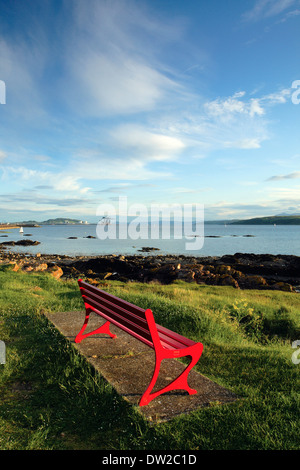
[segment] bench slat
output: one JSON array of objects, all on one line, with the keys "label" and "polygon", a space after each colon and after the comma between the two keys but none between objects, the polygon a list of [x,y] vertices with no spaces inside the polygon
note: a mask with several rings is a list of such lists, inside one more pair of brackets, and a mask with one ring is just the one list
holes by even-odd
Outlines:
[{"label": "bench slat", "polygon": [[[130,329],[126,328],[123,323],[121,323],[114,319],[112,319],[110,315],[107,315],[103,312],[98,311],[101,316],[118,327],[144,343],[153,349],[154,349],[154,347],[153,342],[148,340],[143,337],[142,337],[137,333]],[[96,313],[97,313],[97,309],[92,310]]]},{"label": "bench slat", "polygon": [[156,324],[157,329],[159,336],[163,341],[168,343],[168,341],[172,344],[176,344],[175,348],[179,347],[178,346],[182,348],[185,347],[191,346],[195,344],[195,341],[192,340],[185,337],[166,328],[160,325]]},{"label": "bench slat", "polygon": [[87,298],[85,299],[90,299],[99,305],[99,311],[103,307],[107,307],[112,311],[131,321],[142,328],[149,330],[145,315],[143,319],[142,317],[130,312],[124,308],[116,305],[112,302],[109,301],[102,298],[98,295],[85,291],[81,294]]},{"label": "bench slat", "polygon": [[170,349],[182,349],[187,347],[185,343],[184,345],[183,343],[176,340],[165,334],[161,333],[159,333],[159,337],[162,344],[165,348]]},{"label": "bench slat", "polygon": [[98,303],[93,301],[91,298],[88,298],[84,295],[82,296],[89,306],[90,305],[95,309],[99,311],[102,316],[105,316],[101,314],[106,314],[105,317],[107,319],[121,328],[126,330],[126,331],[134,336],[138,336],[143,342],[147,342],[147,344],[154,348],[153,344],[149,330],[146,330],[140,327],[133,323],[129,320],[114,312],[108,308],[98,304]]},{"label": "bench slat", "polygon": [[79,281],[79,283],[80,289],[84,289],[88,291],[92,292],[106,299],[107,300],[111,301],[117,305],[118,305],[125,308],[132,313],[133,313],[144,318],[145,318],[145,310],[135,305],[106,292],[91,285],[83,281]]}]

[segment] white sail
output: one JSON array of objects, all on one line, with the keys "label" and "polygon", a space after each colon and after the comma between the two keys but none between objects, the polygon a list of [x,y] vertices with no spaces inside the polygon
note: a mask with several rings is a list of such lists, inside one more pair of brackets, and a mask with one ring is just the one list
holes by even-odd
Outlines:
[{"label": "white sail", "polygon": [[19,232],[22,233],[23,233],[23,227],[21,227]]}]

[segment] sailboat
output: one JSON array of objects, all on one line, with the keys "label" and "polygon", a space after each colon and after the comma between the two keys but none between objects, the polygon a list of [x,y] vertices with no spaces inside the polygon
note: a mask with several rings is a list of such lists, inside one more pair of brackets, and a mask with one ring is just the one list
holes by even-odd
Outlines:
[{"label": "sailboat", "polygon": [[19,233],[23,233],[23,227],[21,227]]}]

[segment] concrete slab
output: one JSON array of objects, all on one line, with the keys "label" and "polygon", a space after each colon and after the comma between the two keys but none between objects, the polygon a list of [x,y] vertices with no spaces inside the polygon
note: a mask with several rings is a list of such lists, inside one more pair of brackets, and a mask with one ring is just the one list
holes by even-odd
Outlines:
[{"label": "concrete slab", "polygon": [[[83,311],[68,312],[48,313],[47,317],[55,326],[78,350],[93,366],[115,389],[122,397],[133,405],[137,405],[138,409],[149,422],[155,423],[169,420],[181,414],[188,413],[202,407],[210,406],[212,404],[222,404],[234,402],[238,397],[232,392],[215,383],[192,369],[189,375],[188,384],[199,392],[195,395],[189,395],[183,391],[173,391],[159,396],[146,406],[138,407],[139,399],[147,387],[152,377],[155,361],[155,354],[153,350],[112,324],[110,328],[111,332],[116,334],[118,338],[112,339],[106,335],[94,335],[77,344],[73,342],[83,323],[85,315]],[[159,378],[154,391],[166,385],[182,371],[185,366],[177,360],[163,360]],[[91,331],[104,323],[103,319],[95,314],[91,314],[88,326],[85,332]]]}]

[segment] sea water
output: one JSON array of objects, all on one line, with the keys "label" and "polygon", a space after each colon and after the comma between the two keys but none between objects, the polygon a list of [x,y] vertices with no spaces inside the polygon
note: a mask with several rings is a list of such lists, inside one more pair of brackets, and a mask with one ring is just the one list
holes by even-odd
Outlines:
[{"label": "sea water", "polygon": [[[185,233],[179,240],[172,236],[168,239],[162,239],[141,238],[133,239],[128,237],[124,239],[116,238],[98,239],[97,234],[97,224],[81,225],[43,225],[39,227],[24,227],[24,233],[19,233],[19,229],[0,230],[0,243],[6,241],[31,240],[41,242],[35,246],[7,246],[6,251],[13,251],[30,253],[53,254],[75,256],[83,255],[88,256],[93,256],[111,254],[119,254],[128,255],[141,254],[142,247],[158,248],[149,254],[170,254],[192,256],[221,256],[226,254],[243,253],[251,253],[260,254],[267,253],[276,255],[281,254],[300,256],[300,225],[231,225],[205,224],[203,234],[203,245],[194,238],[187,237]],[[189,250],[186,245],[190,244]]]}]

